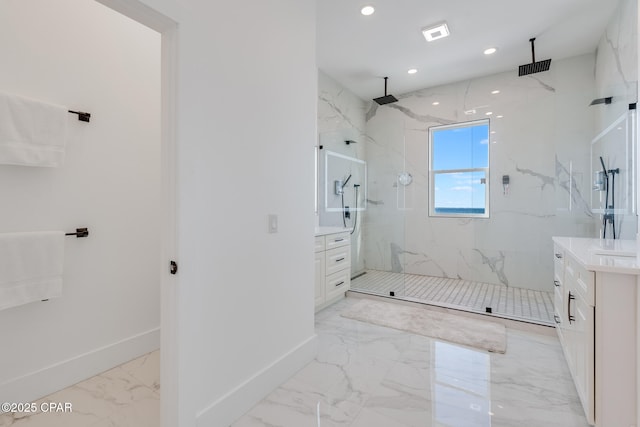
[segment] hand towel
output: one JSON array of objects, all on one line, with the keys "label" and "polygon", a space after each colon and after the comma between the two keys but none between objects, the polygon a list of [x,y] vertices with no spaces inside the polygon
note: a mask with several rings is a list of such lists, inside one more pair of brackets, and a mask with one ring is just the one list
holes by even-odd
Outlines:
[{"label": "hand towel", "polygon": [[56,167],[62,165],[65,155],[66,130],[68,119],[68,109],[64,107],[45,103],[14,95],[0,93],[0,164],[31,166]]},{"label": "hand towel", "polygon": [[60,231],[40,232],[0,233],[0,310],[36,301],[60,296],[62,291],[62,279],[64,256],[64,232]]}]

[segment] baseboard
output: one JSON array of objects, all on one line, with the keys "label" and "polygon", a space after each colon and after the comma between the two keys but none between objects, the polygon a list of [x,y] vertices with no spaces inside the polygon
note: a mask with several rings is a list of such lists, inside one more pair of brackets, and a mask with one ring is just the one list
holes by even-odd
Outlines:
[{"label": "baseboard", "polygon": [[57,391],[65,388],[150,352],[158,349],[160,345],[160,328],[155,328],[120,341],[73,357],[25,375],[12,379],[0,384],[0,402],[31,402]]},{"label": "baseboard", "polygon": [[309,338],[232,390],[199,412],[196,416],[196,427],[223,426],[230,425],[267,395],[315,358],[318,348],[317,334]]}]

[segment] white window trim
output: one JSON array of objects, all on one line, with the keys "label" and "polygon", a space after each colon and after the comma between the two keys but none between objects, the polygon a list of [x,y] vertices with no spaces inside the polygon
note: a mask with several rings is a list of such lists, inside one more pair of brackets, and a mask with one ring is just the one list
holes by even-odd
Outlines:
[{"label": "white window trim", "polygon": [[[490,135],[490,119],[482,119],[473,121],[430,127],[429,130],[428,140],[429,148],[428,153],[429,157],[428,161],[429,169],[429,217],[475,218],[490,218],[490,212],[490,141],[487,142],[488,145],[487,150],[488,157],[487,162],[488,166],[483,168],[455,169],[445,169],[435,170],[432,168],[433,164],[433,132],[453,128],[457,129],[476,126],[486,123],[489,127],[488,136]],[[485,211],[483,214],[463,213],[435,213],[435,175],[445,173],[463,173],[466,172],[485,172]]]}]

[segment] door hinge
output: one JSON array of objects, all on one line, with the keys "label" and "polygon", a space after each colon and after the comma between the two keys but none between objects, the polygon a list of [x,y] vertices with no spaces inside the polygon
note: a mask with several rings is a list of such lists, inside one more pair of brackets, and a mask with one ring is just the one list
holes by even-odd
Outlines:
[{"label": "door hinge", "polygon": [[178,270],[178,266],[176,262],[172,260],[170,262],[170,272],[173,276],[174,275],[176,274]]}]

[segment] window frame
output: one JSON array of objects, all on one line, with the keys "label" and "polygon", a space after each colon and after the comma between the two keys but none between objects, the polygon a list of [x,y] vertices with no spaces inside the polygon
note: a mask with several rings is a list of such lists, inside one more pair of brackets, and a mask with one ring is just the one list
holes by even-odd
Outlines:
[{"label": "window frame", "polygon": [[[428,137],[428,150],[429,184],[428,188],[429,194],[429,217],[477,218],[490,218],[490,165],[491,151],[489,137],[491,127],[490,118],[482,119],[445,125],[433,126],[429,128]],[[487,135],[487,167],[479,168],[453,169],[445,169],[433,170],[433,164],[434,157],[433,152],[433,134],[438,131],[450,129],[458,129],[477,126],[486,124],[488,128]],[[485,178],[485,208],[484,213],[437,213],[435,210],[435,178],[438,174],[461,173],[466,172],[484,172]]]}]

